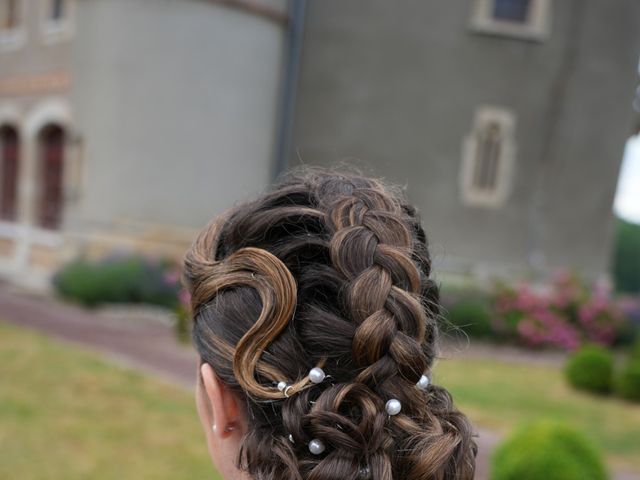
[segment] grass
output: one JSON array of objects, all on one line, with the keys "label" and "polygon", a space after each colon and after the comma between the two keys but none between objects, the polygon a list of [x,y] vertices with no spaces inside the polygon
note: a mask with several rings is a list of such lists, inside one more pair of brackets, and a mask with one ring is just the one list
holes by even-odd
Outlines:
[{"label": "grass", "polygon": [[583,431],[604,453],[611,464],[640,471],[640,405],[631,403],[612,397],[601,397],[575,391],[565,383],[561,369],[557,367],[502,362],[489,359],[456,359],[440,361],[435,370],[435,381],[450,389],[457,404],[478,426],[509,433],[515,425],[543,417],[564,421]]},{"label": "grass", "polygon": [[114,366],[96,356],[67,346],[39,335],[0,323],[0,478],[41,479],[170,479],[180,478],[199,479],[216,479],[207,452],[203,433],[197,418],[192,394],[131,371]]},{"label": "grass", "polygon": [[[72,348],[42,336],[0,323],[0,478],[64,480],[85,479],[216,479],[209,461],[203,436],[191,394],[129,370],[112,365],[95,355]],[[505,432],[522,422],[542,417],[563,420],[584,431],[606,455],[610,463],[640,471],[640,406],[611,397],[598,397],[577,392],[567,387],[559,368],[502,362],[488,359],[442,360],[435,370],[435,381],[445,385],[451,390],[457,403],[478,426]]]}]

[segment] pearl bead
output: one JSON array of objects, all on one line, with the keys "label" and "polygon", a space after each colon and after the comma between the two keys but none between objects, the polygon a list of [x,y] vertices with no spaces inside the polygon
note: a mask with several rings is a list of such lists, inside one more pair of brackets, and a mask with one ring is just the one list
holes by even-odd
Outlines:
[{"label": "pearl bead", "polygon": [[399,400],[395,399],[392,399],[388,400],[385,406],[386,411],[390,416],[397,415],[401,410],[401,404]]},{"label": "pearl bead", "polygon": [[325,378],[326,376],[324,372],[321,368],[317,367],[310,369],[309,376],[309,380],[313,383],[318,384],[322,382]]},{"label": "pearl bead", "polygon": [[277,386],[278,390],[283,392],[287,385],[286,382],[282,381],[280,381]]},{"label": "pearl bead", "polygon": [[317,439],[314,439],[309,442],[308,447],[311,453],[315,455],[319,455],[323,453],[325,449],[325,445],[324,444],[321,440]]},{"label": "pearl bead", "polygon": [[366,480],[364,479],[369,479],[371,474],[369,466],[366,466],[359,469],[358,478],[361,479]]},{"label": "pearl bead", "polygon": [[291,443],[295,443],[294,439],[292,434],[290,434],[288,435],[288,439]]},{"label": "pearl bead", "polygon": [[422,375],[419,380],[416,384],[417,388],[421,390],[426,390],[430,383],[429,379],[426,375]]}]

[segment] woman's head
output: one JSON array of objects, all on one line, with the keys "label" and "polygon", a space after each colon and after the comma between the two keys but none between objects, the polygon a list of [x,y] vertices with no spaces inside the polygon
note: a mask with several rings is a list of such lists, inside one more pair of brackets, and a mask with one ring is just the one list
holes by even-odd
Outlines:
[{"label": "woman's head", "polygon": [[[208,434],[213,459],[226,476],[230,464],[221,465],[223,455],[234,455],[249,478],[264,480],[297,479],[329,480],[346,479],[473,479],[475,448],[468,419],[454,408],[448,392],[434,384],[423,390],[415,385],[425,373],[428,377],[436,355],[437,320],[439,313],[438,288],[431,278],[431,262],[424,233],[415,209],[408,203],[400,191],[370,177],[319,169],[306,169],[289,173],[257,200],[238,205],[216,218],[198,237],[185,259],[185,279],[192,295],[193,340],[203,362],[198,397],[200,414],[205,424],[215,424],[217,432]],[[328,377],[319,383],[309,381],[308,374],[313,367],[321,367]],[[385,409],[386,401],[397,398],[402,406],[399,414],[391,416]],[[319,454],[311,452],[308,444],[318,439],[326,448]],[[280,381],[291,387],[283,390]]]}]

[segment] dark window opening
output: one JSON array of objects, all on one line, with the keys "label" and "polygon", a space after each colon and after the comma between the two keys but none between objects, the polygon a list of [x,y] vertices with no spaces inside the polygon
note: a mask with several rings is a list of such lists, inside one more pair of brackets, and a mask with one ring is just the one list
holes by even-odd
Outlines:
[{"label": "dark window opening", "polygon": [[65,14],[66,4],[66,0],[51,0],[51,5],[50,18],[57,21],[63,19]]},{"label": "dark window opening", "polygon": [[17,216],[17,190],[18,174],[19,152],[19,137],[16,129],[9,126],[4,126],[0,128],[0,217],[2,220],[15,221]]},{"label": "dark window opening", "polygon": [[499,162],[502,146],[502,138],[500,126],[496,123],[490,123],[483,131],[479,133],[478,138],[476,154],[476,159],[473,174],[473,187],[481,191],[488,192],[494,191],[497,185],[497,179]]},{"label": "dark window opening", "polygon": [[14,28],[18,26],[18,0],[1,0],[4,2],[2,6],[2,28],[9,30]]},{"label": "dark window opening", "polygon": [[39,136],[40,150],[40,184],[38,218],[38,224],[42,227],[52,229],[59,229],[62,220],[63,198],[63,172],[65,135],[63,129],[56,125],[50,125],[43,128]]},{"label": "dark window opening", "polygon": [[499,20],[522,23],[527,22],[531,0],[495,0],[493,12],[493,15],[495,19]]}]

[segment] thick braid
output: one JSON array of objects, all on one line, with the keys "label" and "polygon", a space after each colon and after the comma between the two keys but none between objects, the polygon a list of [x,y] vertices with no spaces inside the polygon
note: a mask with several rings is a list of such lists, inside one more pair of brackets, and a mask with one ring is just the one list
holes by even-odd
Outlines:
[{"label": "thick braid", "polygon": [[[352,344],[353,358],[360,369],[355,380],[369,386],[385,400],[391,398],[401,399],[403,412],[391,420],[395,443],[392,449],[373,453],[368,462],[377,466],[373,478],[408,478],[412,479],[439,478],[473,478],[475,446],[471,441],[470,427],[463,415],[453,409],[451,398],[446,390],[432,386],[427,397],[414,386],[420,376],[430,368],[435,357],[438,307],[438,290],[430,277],[430,260],[426,246],[426,239],[414,209],[403,204],[401,195],[391,194],[378,180],[346,177],[339,188],[326,189],[321,185],[318,191],[328,193],[320,202],[328,205],[325,218],[332,235],[330,246],[332,264],[346,279],[346,309],[356,326]],[[380,458],[389,459],[394,474],[389,475],[389,469],[380,465]]]},{"label": "thick braid", "polygon": [[353,355],[357,364],[365,369],[359,373],[356,380],[373,386],[383,386],[387,379],[398,374],[414,385],[430,366],[434,354],[424,355],[425,335],[429,337],[428,345],[434,345],[435,321],[427,316],[420,299],[422,289],[420,273],[411,257],[414,242],[409,218],[398,201],[386,193],[384,187],[375,180],[370,180],[368,185],[353,187],[349,196],[332,199],[326,216],[328,225],[333,233],[330,245],[332,264],[347,280],[347,308],[357,326],[353,340]]}]

